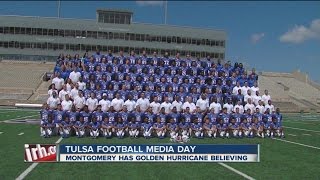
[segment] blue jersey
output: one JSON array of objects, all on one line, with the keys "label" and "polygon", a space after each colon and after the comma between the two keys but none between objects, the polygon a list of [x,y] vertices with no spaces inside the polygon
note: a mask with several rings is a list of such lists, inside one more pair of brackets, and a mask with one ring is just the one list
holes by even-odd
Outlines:
[{"label": "blue jersey", "polygon": [[200,123],[202,123],[203,119],[203,115],[201,113],[197,113],[193,115],[192,119],[198,119],[196,120]]},{"label": "blue jersey", "polygon": [[146,112],[146,113],[143,114],[143,120],[146,118],[148,118],[148,122],[151,123],[153,123],[154,119],[154,115],[151,113]]},{"label": "blue jersey", "polygon": [[126,124],[124,123],[117,123],[116,126],[117,129],[122,129],[126,127]]},{"label": "blue jersey", "polygon": [[177,130],[178,126],[177,123],[170,123],[167,125],[169,130],[173,131]]},{"label": "blue jersey", "polygon": [[165,124],[160,122],[161,123],[156,122],[155,124],[154,122],[154,126],[157,128],[161,128],[165,127]]},{"label": "blue jersey", "polygon": [[211,123],[215,125],[216,123],[217,125],[218,114],[210,113],[209,112],[208,117]]},{"label": "blue jersey", "polygon": [[89,125],[93,130],[97,130],[100,126],[100,123],[98,122],[90,122]]},{"label": "blue jersey", "polygon": [[232,115],[232,119],[233,117],[235,119],[237,124],[240,124],[242,119],[243,115],[239,113],[233,113]]},{"label": "blue jersey", "polygon": [[144,130],[144,131],[148,131],[153,127],[152,123],[142,123],[141,126]]},{"label": "blue jersey", "polygon": [[263,120],[263,114],[259,113],[255,113],[254,116],[255,117],[257,118],[259,122]]},{"label": "blue jersey", "polygon": [[265,119],[269,122],[272,122],[272,115],[270,114],[264,114],[263,119]]},{"label": "blue jersey", "polygon": [[108,90],[107,93],[107,98],[110,100],[114,99],[114,91],[112,90]]},{"label": "blue jersey", "polygon": [[48,128],[54,128],[55,127],[55,123],[52,121],[51,123],[46,120],[41,120],[41,126],[44,126]]},{"label": "blue jersey", "polygon": [[278,123],[281,127],[282,125],[282,114],[279,114],[275,113],[274,116],[276,118],[277,122],[277,125]]},{"label": "blue jersey", "polygon": [[[126,123],[128,122],[129,113],[127,112],[119,112],[118,114],[118,118],[120,116],[125,124]],[[139,121],[137,120],[137,122],[141,122]],[[138,119],[137,117],[136,119]]]},{"label": "blue jersey", "polygon": [[241,123],[240,126],[245,129],[249,129],[251,127],[251,123],[247,122],[248,123]]},{"label": "blue jersey", "polygon": [[239,125],[235,123],[235,124],[230,123],[229,126],[229,127],[234,129],[235,128],[239,128]]},{"label": "blue jersey", "polygon": [[167,115],[163,114],[159,114],[158,116],[160,117],[161,123],[166,123],[167,117]]},{"label": "blue jersey", "polygon": [[179,126],[180,129],[184,130],[188,130],[189,128],[189,123],[180,123]]},{"label": "blue jersey", "polygon": [[104,121],[100,124],[109,128],[114,126],[114,124],[113,123],[109,121],[107,122]]},{"label": "blue jersey", "polygon": [[223,124],[218,123],[220,124],[217,124],[217,127],[218,129],[223,131],[227,129],[227,124],[223,123]]},{"label": "blue jersey", "polygon": [[192,129],[199,130],[203,129],[202,128],[202,123],[192,123],[191,125]]},{"label": "blue jersey", "polygon": [[71,123],[75,123],[77,121],[79,113],[78,112],[68,111],[67,114]]},{"label": "blue jersey", "polygon": [[220,116],[221,118],[225,124],[228,124],[230,120],[230,115],[229,114],[225,114],[224,113],[220,114]]},{"label": "blue jersey", "polygon": [[54,113],[54,122],[57,123],[61,123],[63,119],[63,117],[65,113],[64,111],[55,110]]},{"label": "blue jersey", "polygon": [[104,90],[107,89],[108,82],[103,80],[100,80],[99,82],[102,90],[103,88]]},{"label": "blue jersey", "polygon": [[89,112],[81,111],[80,114],[81,118],[82,116],[84,120],[84,122],[88,123],[91,119],[91,113]]},{"label": "blue jersey", "polygon": [[103,121],[104,115],[104,114],[101,110],[101,112],[96,111],[92,113],[93,117],[96,117],[96,120],[99,122]]},{"label": "blue jersey", "polygon": [[171,113],[170,116],[174,121],[176,124],[179,120],[180,116],[180,114],[176,113]]},{"label": "blue jersey", "polygon": [[185,124],[186,122],[187,124],[191,123],[191,121],[192,115],[188,113],[184,113],[183,116],[185,120]]},{"label": "blue jersey", "polygon": [[49,115],[53,114],[52,113],[52,111],[50,110],[42,109],[40,112],[41,121],[42,120],[47,120]]},{"label": "blue jersey", "polygon": [[202,125],[206,128],[210,129],[214,126],[213,125],[210,121],[209,123],[205,123]]},{"label": "blue jersey", "polygon": [[82,128],[82,129],[86,127],[87,125],[87,123],[83,121],[83,122],[78,121],[74,124],[80,128]]},{"label": "blue jersey", "polygon": [[133,122],[135,123],[130,122],[129,124],[129,128],[133,129],[137,129],[141,127],[139,126],[141,126],[139,122]]},{"label": "blue jersey", "polygon": [[108,116],[109,120],[109,122],[113,123],[114,124],[115,124],[116,116],[116,114],[112,112],[107,112],[106,115]]},{"label": "blue jersey", "polygon": [[247,119],[247,122],[252,123],[253,117],[251,114],[244,114],[243,117]]},{"label": "blue jersey", "polygon": [[62,121],[61,124],[64,128],[69,127],[73,126],[72,125],[72,123],[70,121],[66,122],[67,121]]}]

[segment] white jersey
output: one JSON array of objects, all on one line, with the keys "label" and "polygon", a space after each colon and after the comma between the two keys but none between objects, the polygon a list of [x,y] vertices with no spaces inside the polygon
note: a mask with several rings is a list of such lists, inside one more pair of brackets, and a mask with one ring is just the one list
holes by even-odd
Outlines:
[{"label": "white jersey", "polygon": [[57,105],[60,104],[60,99],[59,98],[55,98],[51,96],[51,98],[50,96],[47,100],[47,104],[48,104],[50,109],[54,109],[57,108]]},{"label": "white jersey", "polygon": [[265,111],[264,110],[265,107],[263,105],[259,105],[255,107],[258,108],[260,113],[263,114],[264,114]]},{"label": "white jersey", "polygon": [[244,107],[244,109],[247,111],[249,108],[250,110],[251,115],[254,111],[255,113],[255,108],[254,104],[250,104],[248,102]]},{"label": "white jersey", "polygon": [[61,103],[62,107],[62,110],[66,111],[70,111],[72,107],[73,104],[71,100],[65,101],[67,100],[63,100]]},{"label": "white jersey", "polygon": [[70,93],[72,89],[71,85],[68,83],[67,82],[66,87],[67,92],[69,92]]},{"label": "white jersey", "polygon": [[86,83],[84,82],[77,82],[78,86],[78,89],[83,91],[84,90],[86,89]]},{"label": "white jersey", "polygon": [[252,86],[250,89],[251,90],[251,94],[254,96],[256,96],[256,92],[259,91],[259,87]]},{"label": "white jersey", "polygon": [[81,73],[79,72],[72,71],[69,76],[69,77],[74,84],[78,82],[80,77],[81,77]]},{"label": "white jersey", "polygon": [[76,108],[78,109],[82,109],[84,106],[86,102],[85,97],[76,96],[74,99],[74,102],[73,102]]},{"label": "white jersey", "polygon": [[211,102],[209,109],[212,110],[210,109],[214,108],[214,114],[216,114],[220,113],[221,109],[222,111],[221,104],[213,102],[212,104]]},{"label": "white jersey", "polygon": [[59,92],[59,97],[63,102],[65,100],[65,96],[69,94],[68,92],[63,89]]},{"label": "white jersey", "polygon": [[227,108],[227,112],[228,114],[232,113],[234,107],[233,104],[229,104],[227,103],[223,105],[223,108]]},{"label": "white jersey", "polygon": [[170,109],[172,104],[168,102],[167,104],[167,102],[163,102],[162,104],[161,102],[160,109],[164,108],[165,109],[165,113],[168,114],[172,111]]},{"label": "white jersey", "polygon": [[48,89],[48,93],[49,97],[52,97],[53,92],[57,92],[56,93],[58,96],[58,92],[59,91],[55,90],[50,89],[49,91]]},{"label": "white jersey", "polygon": [[267,105],[269,100],[271,99],[271,96],[269,95],[265,95],[265,93],[262,97],[262,101],[263,101],[265,105]]},{"label": "white jersey", "polygon": [[238,104],[234,106],[234,110],[232,111],[236,112],[236,109],[239,108],[239,113],[242,114],[244,113],[244,109],[243,105],[238,105]]},{"label": "white jersey", "polygon": [[249,100],[250,98],[252,103],[254,99],[253,96],[247,94],[247,95],[244,96],[244,102],[248,102],[248,98]]},{"label": "white jersey", "polygon": [[152,102],[150,105],[150,106],[152,109],[152,113],[154,114],[158,114],[160,111],[160,105],[162,105],[158,102]]},{"label": "white jersey", "polygon": [[111,105],[116,112],[117,110],[117,112],[122,110],[124,103],[123,99],[119,99],[115,98],[111,101]]},{"label": "white jersey", "polygon": [[196,103],[196,107],[199,107],[201,111],[205,111],[208,107],[209,109],[209,102],[206,98],[204,101],[201,97],[200,99],[198,99]]},{"label": "white jersey", "polygon": [[73,99],[74,99],[78,96],[79,92],[78,90],[79,89],[73,88],[70,93],[70,97]]},{"label": "white jersey", "polygon": [[186,110],[187,107],[189,107],[191,113],[195,111],[196,109],[196,107],[194,103],[185,102],[184,104],[183,102],[182,109],[185,110]]},{"label": "white jersey", "polygon": [[244,96],[247,95],[248,90],[250,90],[250,87],[249,86],[245,87],[247,86],[242,86],[241,88],[241,92]]},{"label": "white jersey", "polygon": [[101,105],[101,109],[103,112],[107,112],[109,109],[111,104],[112,103],[108,100],[101,99],[98,104]]},{"label": "white jersey", "polygon": [[179,101],[179,102],[175,100],[175,102],[174,100],[171,106],[171,111],[175,106],[177,110],[177,112],[181,112],[182,108],[182,102]]},{"label": "white jersey", "polygon": [[64,83],[64,80],[65,79],[56,77],[52,79],[52,83],[55,84],[55,88],[58,90],[62,89],[62,87]]},{"label": "white jersey", "polygon": [[88,110],[91,112],[92,112],[97,108],[98,104],[98,100],[96,98],[92,99],[91,97],[87,99],[86,104],[88,106]]},{"label": "white jersey", "polygon": [[268,108],[270,111],[271,114],[274,110],[275,111],[274,105],[270,104],[272,105],[267,104],[267,106],[266,104],[264,110],[265,112]]},{"label": "white jersey", "polygon": [[145,99],[139,98],[137,101],[136,106],[139,106],[141,111],[144,112],[147,110],[150,105],[150,103],[148,99],[144,98]]},{"label": "white jersey", "polygon": [[128,111],[131,112],[135,109],[136,105],[136,102],[133,100],[129,100],[128,98],[128,100],[124,102],[124,104],[127,108]]},{"label": "white jersey", "polygon": [[253,101],[255,105],[259,105],[259,101],[262,100],[261,96],[254,96],[253,99]]},{"label": "white jersey", "polygon": [[236,86],[233,88],[233,89],[232,93],[236,95],[237,93],[238,95],[238,90],[242,88],[239,86],[240,87]]}]

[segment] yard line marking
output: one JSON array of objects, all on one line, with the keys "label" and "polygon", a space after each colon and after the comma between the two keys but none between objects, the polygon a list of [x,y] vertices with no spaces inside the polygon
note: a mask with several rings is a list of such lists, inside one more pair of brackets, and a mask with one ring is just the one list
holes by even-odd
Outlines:
[{"label": "yard line marking", "polygon": [[3,134],[5,132],[0,132],[0,134]]},{"label": "yard line marking", "polygon": [[307,136],[311,136],[311,134],[301,134]]},{"label": "yard line marking", "polygon": [[[36,166],[40,163],[34,163],[31,165],[23,172],[15,179],[17,180],[23,180]],[[55,143],[57,144],[61,142],[63,138],[61,136]]]},{"label": "yard line marking", "polygon": [[18,134],[20,136],[24,134],[24,132],[22,132]]},{"label": "yard line marking", "polygon": [[246,174],[245,174],[242,172],[236,169],[232,168],[232,167],[220,162],[217,164],[219,164],[224,167],[238,174],[239,175],[240,175],[245,178],[249,180],[256,180],[254,178],[249,176]]},{"label": "yard line marking", "polygon": [[285,123],[289,123],[302,124],[306,124],[311,125],[309,124],[313,124],[316,122],[310,122],[302,121],[304,122],[294,121],[284,121]]},{"label": "yard line marking", "polygon": [[298,136],[293,134],[288,134],[288,135],[293,136]]},{"label": "yard line marking", "polygon": [[302,146],[311,148],[315,149],[319,149],[320,151],[320,147],[317,147],[313,146],[300,143],[295,142],[282,139],[274,138],[272,139],[276,140],[281,141],[294,144]]},{"label": "yard line marking", "polygon": [[26,118],[37,116],[39,115],[37,114],[35,115],[25,116],[17,118],[9,119],[4,121],[20,120]]},{"label": "yard line marking", "polygon": [[291,127],[287,126],[282,126],[286,128],[299,130],[303,131],[316,132],[320,132],[320,131],[312,130],[304,129]]}]

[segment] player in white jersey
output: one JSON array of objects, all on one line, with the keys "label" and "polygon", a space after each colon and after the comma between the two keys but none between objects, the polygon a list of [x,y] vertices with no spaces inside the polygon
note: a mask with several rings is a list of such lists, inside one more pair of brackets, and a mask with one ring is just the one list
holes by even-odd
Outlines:
[{"label": "player in white jersey", "polygon": [[209,109],[211,112],[211,109],[214,109],[214,114],[219,114],[222,109],[221,104],[216,102],[218,101],[217,100],[214,96],[213,101],[210,105]]},{"label": "player in white jersey", "polygon": [[233,106],[231,98],[230,100],[229,98],[228,103],[224,104],[223,107],[224,108],[228,109],[227,110],[227,113],[230,114],[234,111],[233,110],[234,106]]},{"label": "player in white jersey", "polygon": [[73,103],[78,111],[81,110],[82,110],[82,109],[85,105],[86,104],[86,100],[84,96],[83,98],[83,94],[82,91],[79,91],[77,96],[75,98],[73,102]]},{"label": "player in white jersey", "polygon": [[251,90],[247,90],[247,93],[244,97],[244,102],[247,103],[249,98],[250,99],[251,99],[253,103],[253,96],[251,94]]},{"label": "player in white jersey", "polygon": [[61,103],[62,107],[62,110],[66,111],[70,111],[72,107],[73,103],[69,98],[69,96],[67,93],[65,96],[65,101],[64,99]]},{"label": "player in white jersey", "polygon": [[111,106],[113,109],[114,110],[117,112],[121,111],[123,107],[124,103],[124,100],[120,98],[120,94],[118,93],[116,93],[116,97],[111,101]]},{"label": "player in white jersey", "polygon": [[53,92],[56,92],[54,93],[58,94],[58,92],[56,88],[55,89],[55,84],[54,83],[50,85],[50,90],[49,88],[48,93],[49,97],[51,97]]},{"label": "player in white jersey", "polygon": [[268,90],[265,90],[265,94],[263,95],[262,96],[262,100],[264,103],[264,105],[267,105],[269,100],[271,100],[271,96],[269,95]]},{"label": "player in white jersey", "polygon": [[124,103],[124,104],[127,108],[128,111],[131,112],[135,110],[136,104],[136,103],[133,99],[132,94],[131,96],[129,93],[128,98]]},{"label": "player in white jersey", "polygon": [[265,106],[264,110],[265,112],[268,108],[270,111],[270,113],[276,112],[275,111],[274,105],[273,105],[271,100],[268,100],[268,104],[266,105]]},{"label": "player in white jersey", "polygon": [[192,101],[192,97],[188,96],[187,98],[186,96],[186,101],[183,103],[182,108],[185,112],[187,107],[188,108],[189,108],[191,113],[194,113],[196,111],[196,107],[194,103]]},{"label": "player in white jersey", "polygon": [[246,82],[245,81],[244,86],[241,87],[241,92],[244,96],[247,95],[248,90],[250,90],[250,87],[248,86],[248,82]]},{"label": "player in white jersey", "polygon": [[169,102],[168,97],[164,97],[164,101],[162,104],[161,102],[160,109],[164,108],[165,110],[165,114],[169,114],[171,112],[171,108],[170,110],[172,104]]},{"label": "player in white jersey", "polygon": [[60,104],[60,100],[57,96],[57,94],[54,90],[54,92],[52,92],[52,96],[51,96],[47,99],[47,103],[49,106],[49,108],[53,110],[54,109],[56,109],[58,104]]},{"label": "player in white jersey", "polygon": [[255,97],[254,95],[253,97],[253,101],[256,106],[259,105],[259,101],[263,99],[262,98],[259,93],[259,91],[256,91]]},{"label": "player in white jersey", "polygon": [[244,110],[247,111],[249,108],[250,110],[250,112],[253,113],[255,112],[255,107],[253,103],[252,105],[252,100],[250,99],[248,99],[248,103],[244,106]]},{"label": "player in white jersey", "polygon": [[262,114],[264,114],[265,110],[265,108],[263,104],[263,102],[264,101],[260,100],[258,102],[258,106],[257,104],[256,109],[259,109],[259,112]]},{"label": "player in white jersey", "polygon": [[206,97],[206,94],[202,94],[201,96],[202,97],[198,99],[196,103],[196,107],[199,107],[200,111],[200,112],[204,113],[208,112],[209,106],[209,101]]},{"label": "player in white jersey", "polygon": [[240,82],[237,82],[236,86],[234,87],[232,92],[234,95],[238,94],[238,90],[241,89]]},{"label": "player in white jersey", "polygon": [[233,111],[236,112],[237,107],[239,109],[239,113],[242,114],[244,113],[244,107],[241,102],[242,101],[238,101],[236,105],[234,107]]},{"label": "player in white jersey", "polygon": [[81,78],[81,73],[79,72],[77,72],[77,68],[75,67],[74,67],[72,72],[70,73],[69,78],[71,79],[72,83],[76,84],[79,80],[80,76]]},{"label": "player in white jersey", "polygon": [[55,84],[55,87],[58,91],[61,90],[64,83],[64,79],[60,77],[60,73],[57,73],[55,78],[52,79],[52,83]]},{"label": "player in white jersey", "polygon": [[159,114],[160,110],[160,106],[162,105],[158,102],[158,98],[156,95],[153,99],[153,101],[150,105],[150,106],[152,109],[152,113],[155,114]]},{"label": "player in white jersey", "polygon": [[70,98],[69,94],[66,89],[66,85],[63,85],[62,88],[59,93],[59,98],[61,101],[65,100],[66,95],[68,95]]},{"label": "player in white jersey", "polygon": [[105,93],[103,93],[102,98],[99,102],[98,104],[101,105],[101,109],[103,112],[107,112],[109,109],[111,105],[111,103],[107,98],[107,94]]},{"label": "player in white jersey", "polygon": [[176,108],[178,113],[180,113],[182,110],[182,101],[181,103],[180,98],[177,94],[175,97],[175,101],[173,101],[171,107],[171,111],[175,106]]},{"label": "player in white jersey", "polygon": [[90,98],[89,97],[86,101],[86,105],[87,105],[90,112],[96,111],[94,110],[97,108],[98,104],[98,100],[95,96],[95,93],[91,93]]},{"label": "player in white jersey", "polygon": [[136,106],[139,106],[141,111],[141,112],[145,112],[148,108],[150,105],[149,99],[145,98],[145,94],[143,93],[141,93],[140,97],[137,101]]}]

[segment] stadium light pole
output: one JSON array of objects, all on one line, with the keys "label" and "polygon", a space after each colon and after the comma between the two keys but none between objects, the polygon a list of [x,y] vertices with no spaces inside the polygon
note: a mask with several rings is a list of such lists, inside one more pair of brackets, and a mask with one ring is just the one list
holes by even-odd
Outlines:
[{"label": "stadium light pole", "polygon": [[58,0],[58,18],[60,18],[60,12],[61,2],[62,1]]}]

